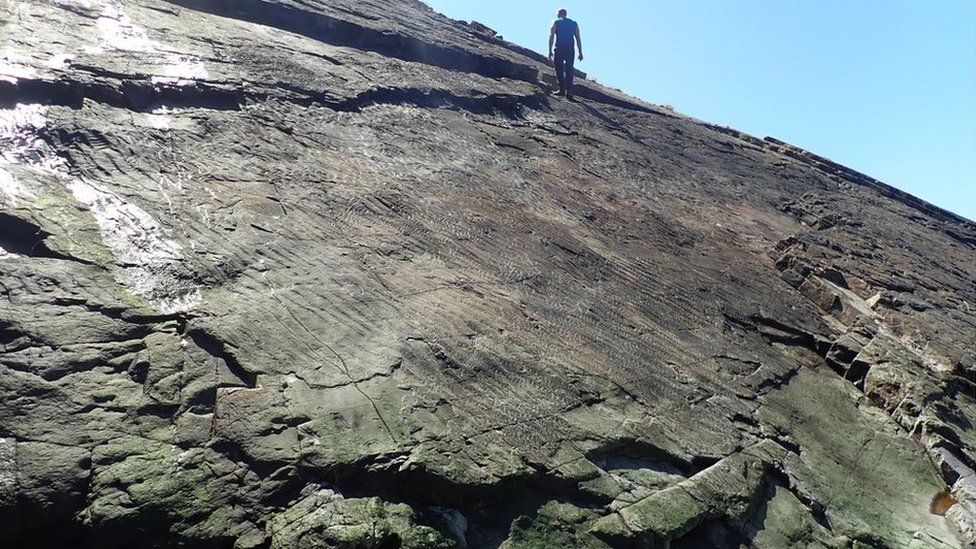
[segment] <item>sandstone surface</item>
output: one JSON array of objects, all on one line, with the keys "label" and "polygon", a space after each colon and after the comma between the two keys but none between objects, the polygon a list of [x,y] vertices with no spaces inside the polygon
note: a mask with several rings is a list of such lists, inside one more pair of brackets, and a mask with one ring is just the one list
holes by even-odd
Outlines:
[{"label": "sandstone surface", "polygon": [[578,103],[549,99],[550,70],[539,55],[409,0],[0,0],[0,546],[7,547],[557,547],[956,548],[976,543],[976,224],[794,146],[698,121],[581,79]]}]

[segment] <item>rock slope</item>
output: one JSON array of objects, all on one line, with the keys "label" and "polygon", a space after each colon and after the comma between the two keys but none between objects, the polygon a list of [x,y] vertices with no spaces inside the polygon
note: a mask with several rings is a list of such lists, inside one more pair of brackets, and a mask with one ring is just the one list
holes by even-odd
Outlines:
[{"label": "rock slope", "polygon": [[0,546],[7,547],[877,547],[946,548],[973,545],[976,526],[976,225],[786,143],[705,124],[582,80],[578,104],[547,99],[548,69],[538,55],[432,11],[414,0],[0,0]]}]

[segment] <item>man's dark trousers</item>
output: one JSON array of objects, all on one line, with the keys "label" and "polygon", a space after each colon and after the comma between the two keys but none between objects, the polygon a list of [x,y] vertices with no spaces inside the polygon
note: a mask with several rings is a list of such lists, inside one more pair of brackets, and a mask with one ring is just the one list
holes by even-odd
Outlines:
[{"label": "man's dark trousers", "polygon": [[554,59],[557,81],[559,86],[559,90],[564,92],[569,96],[573,95],[574,66],[575,52],[575,47],[571,44],[569,45],[557,45],[555,49]]}]

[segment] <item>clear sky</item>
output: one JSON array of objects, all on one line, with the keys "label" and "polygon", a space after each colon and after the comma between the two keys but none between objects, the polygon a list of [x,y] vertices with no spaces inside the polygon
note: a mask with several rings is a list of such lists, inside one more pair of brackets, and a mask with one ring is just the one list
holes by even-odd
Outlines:
[{"label": "clear sky", "polygon": [[581,29],[586,60],[576,66],[601,82],[653,103],[670,104],[680,112],[714,123],[727,125],[759,137],[772,136],[827,157],[971,219],[976,219],[976,0],[621,0],[607,1],[557,0],[551,3],[525,0],[426,0],[434,9],[455,19],[476,20],[500,32],[505,39],[545,53],[549,26],[558,7],[566,7]]}]

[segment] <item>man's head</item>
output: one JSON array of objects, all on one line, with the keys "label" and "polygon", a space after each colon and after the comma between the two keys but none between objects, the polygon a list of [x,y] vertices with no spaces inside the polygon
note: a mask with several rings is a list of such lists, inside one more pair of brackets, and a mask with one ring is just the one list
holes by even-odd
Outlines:
[{"label": "man's head", "polygon": [[557,12],[557,17],[560,18],[566,18],[567,16],[567,10],[564,8],[560,8]]}]

